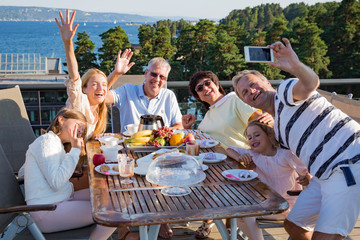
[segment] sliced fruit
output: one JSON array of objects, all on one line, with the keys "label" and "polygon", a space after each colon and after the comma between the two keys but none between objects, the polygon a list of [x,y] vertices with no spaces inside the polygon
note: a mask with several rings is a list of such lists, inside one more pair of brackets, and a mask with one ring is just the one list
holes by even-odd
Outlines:
[{"label": "sliced fruit", "polygon": [[150,136],[152,134],[152,130],[143,130],[141,131],[140,131],[136,133],[135,133],[130,137],[133,138],[137,138],[146,136]]}]

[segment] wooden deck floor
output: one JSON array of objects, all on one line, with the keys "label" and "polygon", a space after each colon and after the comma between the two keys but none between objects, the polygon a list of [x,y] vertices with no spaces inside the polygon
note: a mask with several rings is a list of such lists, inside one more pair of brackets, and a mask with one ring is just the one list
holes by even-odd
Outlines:
[{"label": "wooden deck floor", "polygon": [[[191,222],[188,227],[183,224],[174,224],[171,226],[174,232],[174,237],[173,235],[172,240],[191,240],[195,239],[195,232],[199,225],[200,226],[201,222]],[[287,240],[289,236],[283,228],[269,228],[263,230],[264,240]],[[349,236],[344,239],[349,240],[360,240],[360,218],[359,218],[355,227]],[[207,239],[208,240],[222,240],[221,236],[216,227],[214,227],[213,230]]]},{"label": "wooden deck floor", "polygon": [[[173,235],[172,240],[192,240],[196,239],[194,234],[199,225],[200,226],[201,222],[191,222],[187,227],[184,223],[178,224],[172,224],[171,226],[174,232],[174,237]],[[283,228],[273,228],[271,229],[263,229],[264,240],[287,240],[289,236],[288,235]],[[349,240],[360,240],[360,218],[355,227],[349,236],[344,239]],[[214,227],[212,232],[206,240],[220,240],[222,239],[216,227]],[[29,240],[33,240],[34,238],[28,230],[24,230],[20,237],[14,239]],[[78,236],[71,234],[71,239],[86,239],[86,238]],[[117,240],[117,234],[113,234],[113,240]],[[160,237],[159,240],[163,240]],[[56,239],[50,238],[54,240]]]}]

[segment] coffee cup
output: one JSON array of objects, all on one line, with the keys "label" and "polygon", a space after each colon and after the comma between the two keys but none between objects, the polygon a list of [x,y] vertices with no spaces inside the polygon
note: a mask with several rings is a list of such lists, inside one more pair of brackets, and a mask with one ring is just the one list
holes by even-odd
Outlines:
[{"label": "coffee cup", "polygon": [[119,141],[120,140],[116,138],[111,136],[108,136],[103,138],[103,143],[104,143],[106,147],[113,147],[117,146],[117,145]]},{"label": "coffee cup", "polygon": [[131,135],[137,132],[138,130],[139,125],[137,124],[129,124],[124,127],[126,131],[129,135]]},{"label": "coffee cup", "polygon": [[102,150],[105,157],[105,161],[108,162],[116,162],[118,154],[119,149],[120,151],[120,146],[107,147],[106,145],[100,147]]}]

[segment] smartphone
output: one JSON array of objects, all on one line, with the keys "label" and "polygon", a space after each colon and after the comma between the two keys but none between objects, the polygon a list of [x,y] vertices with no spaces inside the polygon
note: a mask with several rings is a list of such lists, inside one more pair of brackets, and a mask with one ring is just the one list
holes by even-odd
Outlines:
[{"label": "smartphone", "polygon": [[245,61],[248,62],[274,62],[273,51],[272,49],[265,47],[247,46],[244,47],[245,57]]}]

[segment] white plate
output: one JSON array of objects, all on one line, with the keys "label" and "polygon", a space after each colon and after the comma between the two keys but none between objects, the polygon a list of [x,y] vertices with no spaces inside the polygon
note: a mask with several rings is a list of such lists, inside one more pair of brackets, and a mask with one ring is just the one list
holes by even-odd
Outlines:
[{"label": "white plate", "polygon": [[[248,170],[240,169],[229,169],[231,170],[226,170],[222,172],[222,174],[226,179],[234,181],[249,181],[257,177],[259,175],[256,172]],[[239,178],[239,180],[229,177],[225,176],[228,174],[231,174],[238,178]],[[247,174],[245,173],[249,174],[249,177],[247,178],[241,177],[241,175]]]},{"label": "white plate", "polygon": [[207,153],[202,153],[199,155],[204,156],[203,158],[203,162],[206,163],[215,163],[220,162],[226,159],[227,157],[226,155],[219,153],[213,153],[215,154],[215,158],[213,159],[209,159],[205,158],[205,154]]},{"label": "white plate", "polygon": [[135,167],[134,169],[134,172],[135,174],[145,176],[147,172],[148,168],[148,165],[147,167],[143,166],[139,167]]},{"label": "white plate", "polygon": [[[119,175],[119,172],[114,170],[113,169],[114,166],[118,166],[118,164],[103,164],[101,165],[99,165],[95,167],[95,170],[100,173],[106,175]],[[110,169],[110,170],[106,172],[101,172],[100,170],[101,166],[103,165],[108,165]]]},{"label": "white plate", "polygon": [[202,148],[210,148],[215,146],[219,144],[219,142],[215,140],[209,139],[205,139],[201,140],[196,140],[197,143],[201,145],[199,146]]}]

